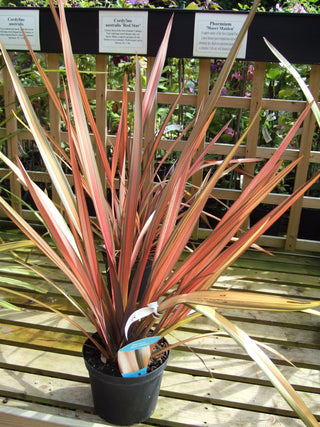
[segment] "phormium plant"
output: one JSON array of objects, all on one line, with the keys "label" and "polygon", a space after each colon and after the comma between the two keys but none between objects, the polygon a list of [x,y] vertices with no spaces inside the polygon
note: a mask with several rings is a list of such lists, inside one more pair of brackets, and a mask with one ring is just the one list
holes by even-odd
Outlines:
[{"label": "phormium plant", "polygon": [[[317,425],[316,420],[301,399],[266,355],[245,333],[218,312],[221,307],[248,310],[306,310],[320,305],[320,301],[303,302],[277,297],[244,292],[214,290],[214,284],[218,277],[276,221],[319,177],[319,173],[277,206],[249,230],[241,233],[241,227],[252,211],[297,164],[299,159],[281,169],[281,156],[310,110],[310,106],[302,113],[284,138],[277,150],[225,214],[207,238],[192,250],[185,252],[193,230],[213,189],[220,178],[245,160],[233,159],[248,130],[240,137],[224,160],[206,160],[207,151],[221,136],[228,124],[207,144],[205,150],[199,153],[198,149],[215,114],[215,106],[232,66],[242,39],[260,2],[256,1],[207,99],[190,127],[182,132],[172,147],[188,134],[184,147],[170,175],[163,179],[156,179],[157,169],[153,172],[153,163],[162,135],[179,100],[172,107],[159,132],[151,140],[144,137],[165,58],[172,22],[171,18],[146,89],[142,94],[139,64],[136,60],[136,83],[134,107],[134,129],[128,133],[126,78],[124,82],[121,116],[110,162],[106,154],[105,143],[100,138],[80,76],[75,65],[64,12],[63,1],[58,0],[60,19],[56,9],[51,5],[61,35],[68,87],[65,91],[66,107],[62,104],[32,52],[42,78],[68,132],[69,154],[58,147],[47,132],[42,128],[2,43],[1,49],[26,120],[61,202],[59,207],[32,181],[18,158],[14,162],[2,154],[1,158],[12,170],[23,185],[28,188],[55,245],[51,245],[1,197],[0,207],[25,234],[69,279],[82,297],[79,303],[64,291],[59,289],[94,326],[100,338],[99,342],[91,338],[106,359],[116,359],[118,352],[127,342],[126,331],[130,342],[151,335],[164,335],[195,316],[193,310],[208,317],[242,346],[259,365],[293,408],[307,425]],[[199,188],[191,188],[190,183],[192,175],[204,169],[208,170]],[[69,183],[56,152],[70,167],[73,178],[73,188]],[[107,276],[100,269],[99,258],[102,245],[108,268]],[[146,288],[141,290],[142,277],[148,262],[152,265]],[[87,205],[88,197],[94,207],[96,222],[89,215]],[[2,285],[0,289],[18,293]],[[103,166],[103,174],[99,172],[98,163]],[[30,266],[35,272],[37,266]]]}]

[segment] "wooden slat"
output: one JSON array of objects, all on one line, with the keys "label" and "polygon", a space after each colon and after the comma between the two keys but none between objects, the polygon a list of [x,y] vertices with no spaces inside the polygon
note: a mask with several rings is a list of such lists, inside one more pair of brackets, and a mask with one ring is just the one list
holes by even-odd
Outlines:
[{"label": "wooden slat", "polygon": [[[9,119],[6,125],[7,149],[7,154],[10,159],[14,159],[15,156],[20,152],[19,147],[18,136],[14,134],[18,128],[16,119],[13,113],[17,110],[17,106],[15,94],[8,70],[4,66],[3,72],[5,115],[7,119]],[[21,198],[21,188],[20,184],[14,176],[11,173],[9,177],[11,195],[10,196],[11,203],[14,208],[21,214],[21,204],[19,201]],[[12,59],[12,52],[10,55]]]},{"label": "wooden slat", "polygon": [[[265,63],[255,63],[255,70],[252,87],[252,92],[250,106],[249,120],[249,124],[254,123],[253,124],[247,138],[247,143],[245,157],[253,158],[257,157],[257,152],[259,129],[259,120],[257,120],[253,123],[253,120],[257,112],[260,110],[264,84],[264,77],[266,65]],[[247,164],[244,168],[250,175],[254,173],[255,164]],[[246,187],[250,181],[245,175],[244,180],[244,187]]]},{"label": "wooden slat", "polygon": [[[245,156],[247,158],[256,158],[257,154],[258,138],[260,126],[259,119],[254,121],[255,116],[261,107],[261,101],[263,93],[265,71],[266,67],[266,63],[263,62],[255,64],[255,71],[253,79],[251,100],[249,114],[249,125],[252,126],[247,137],[247,142]],[[244,164],[244,169],[249,176],[254,176],[255,167],[255,163]],[[248,186],[252,179],[245,175],[243,178],[243,184],[242,188],[244,189]],[[249,217],[242,226],[245,230],[249,228]]]},{"label": "wooden slat", "polygon": [[[209,88],[210,80],[210,69],[211,61],[207,59],[200,59],[199,66],[199,77],[198,75],[199,80],[198,87],[197,103],[196,107],[198,112],[202,108],[206,101],[208,97]],[[200,188],[201,184],[203,178],[202,171],[197,172],[192,178],[192,183],[195,188]],[[199,225],[199,220],[197,224],[194,228],[192,235],[192,239],[198,240],[199,236],[198,237]],[[200,154],[205,148],[205,143],[206,139],[204,137],[197,151],[196,156]]]},{"label": "wooden slat", "polygon": [[[297,167],[294,186],[294,190],[300,187],[303,183],[307,181],[309,164],[310,152],[312,146],[315,123],[315,117],[310,112],[303,124],[303,129],[300,144],[300,156],[304,156]],[[290,210],[289,222],[287,232],[287,237],[285,249],[288,250],[296,250],[296,244],[303,201],[299,199]],[[309,88],[315,99],[318,99],[320,88],[320,65],[313,65],[311,71]]]},{"label": "wooden slat", "polygon": [[[0,416],[1,427],[59,427],[63,426],[72,427],[97,427],[107,425],[104,423],[100,423],[96,422],[93,424],[93,422],[76,419],[68,418],[64,416],[45,413],[33,410],[25,410],[18,408],[10,407],[6,407],[2,409]],[[43,409],[45,412],[45,406]]]},{"label": "wooden slat", "polygon": [[[154,137],[155,132],[156,128],[157,96],[154,100],[151,108],[149,117],[146,123],[145,130],[145,138],[144,143],[148,143],[148,141]],[[147,81],[149,81],[155,61],[155,58],[149,57],[147,59]],[[149,181],[151,180],[154,173],[154,165],[152,161],[151,163],[148,172],[147,178],[143,190],[145,191]],[[147,158],[145,158],[144,167],[146,166],[147,162]],[[144,147],[145,150],[145,144]]]},{"label": "wooden slat", "polygon": [[[50,130],[50,134],[54,141],[56,141],[57,145],[60,146],[61,135],[60,132],[60,117],[56,108],[51,98],[49,96],[49,112]],[[59,54],[52,54],[47,56],[47,65],[49,70],[55,70],[59,70]],[[59,71],[53,72],[48,73],[48,77],[54,89],[58,89],[60,85],[60,80]],[[52,198],[54,202],[58,205],[60,201],[58,194],[54,186],[52,188]]]},{"label": "wooden slat", "polygon": [[[301,426],[303,425],[251,359],[230,338],[219,331],[206,319],[201,318],[175,332],[169,339],[172,343],[196,335],[196,339],[189,342],[190,349],[181,345],[172,350],[167,368],[164,375],[156,411],[144,425],[183,427],[230,425],[234,426],[257,425]],[[0,426],[40,426],[72,426],[107,425],[94,414],[88,377],[81,355],[81,348],[85,337],[65,320],[53,313],[38,310],[32,303],[32,310],[26,309],[17,313],[4,308],[0,309]],[[291,366],[277,354],[269,353],[270,357],[303,398],[320,421],[320,358],[319,323],[318,317],[300,313],[275,313],[255,311],[221,310],[224,314],[256,339],[278,351],[297,366]],[[250,250],[225,272],[216,285],[221,288],[248,289],[252,291],[320,299],[320,270],[319,255],[293,254],[278,252],[273,256]],[[75,313],[70,317],[89,330],[87,321]],[[2,254],[0,258],[0,267],[9,263],[9,256]],[[61,304],[56,294],[51,292],[48,296],[54,304]],[[43,256],[34,254],[34,260],[45,265]],[[69,285],[61,279],[61,286]],[[213,331],[214,335],[202,336]]]},{"label": "wooden slat", "polygon": [[[96,72],[97,70],[96,79],[96,120],[97,126],[102,143],[106,146],[106,129],[107,125],[106,104],[106,99],[107,95],[106,88],[107,81],[106,70],[106,55],[96,55]],[[105,177],[103,171],[103,165],[99,156],[96,158],[101,161],[97,163],[102,181],[106,186]]]}]

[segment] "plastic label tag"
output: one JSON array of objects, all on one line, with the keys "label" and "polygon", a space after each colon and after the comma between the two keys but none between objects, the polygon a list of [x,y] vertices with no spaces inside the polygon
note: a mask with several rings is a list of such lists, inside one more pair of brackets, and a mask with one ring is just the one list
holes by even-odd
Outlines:
[{"label": "plastic label tag", "polygon": [[149,337],[138,340],[131,343],[122,348],[118,352],[118,363],[122,377],[138,377],[147,374],[147,368],[152,351],[155,345],[159,340],[162,336],[155,336],[153,337]]},{"label": "plastic label tag", "polygon": [[130,328],[131,325],[137,321],[152,314],[157,315],[158,315],[157,309],[158,307],[158,303],[156,302],[151,302],[153,303],[149,303],[147,307],[144,307],[133,312],[128,319],[125,326],[124,330],[126,339],[128,339],[128,332]]}]

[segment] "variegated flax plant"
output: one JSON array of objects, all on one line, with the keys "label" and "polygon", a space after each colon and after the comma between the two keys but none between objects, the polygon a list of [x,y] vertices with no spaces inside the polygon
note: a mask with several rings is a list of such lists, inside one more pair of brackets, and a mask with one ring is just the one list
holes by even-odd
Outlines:
[{"label": "variegated flax plant", "polygon": [[[127,95],[126,78],[124,82],[121,115],[111,161],[106,153],[105,142],[100,137],[73,56],[62,0],[58,0],[58,11],[50,5],[59,29],[62,44],[67,78],[65,93],[66,107],[61,103],[30,47],[31,53],[49,93],[67,130],[69,151],[64,153],[42,128],[2,43],[1,50],[26,121],[33,136],[61,203],[58,207],[50,199],[30,178],[19,159],[10,159],[1,153],[1,158],[12,170],[18,179],[30,192],[39,213],[56,246],[51,245],[1,197],[0,207],[37,247],[67,276],[81,296],[83,302],[79,303],[64,291],[62,292],[95,327],[104,344],[100,348],[106,358],[115,358],[119,349],[126,343],[125,328],[130,342],[151,333],[164,335],[195,316],[193,310],[209,317],[220,328],[230,335],[259,365],[295,411],[307,425],[318,425],[316,419],[264,352],[240,329],[218,312],[221,307],[240,310],[312,311],[320,301],[303,302],[253,293],[215,290],[214,284],[221,274],[271,226],[320,176],[316,175],[247,231],[241,232],[241,227],[252,211],[297,164],[299,159],[282,168],[281,157],[310,110],[310,105],[301,114],[276,151],[228,210],[208,236],[190,251],[186,251],[194,228],[203,212],[205,205],[220,177],[244,161],[234,158],[248,131],[238,141],[224,160],[207,162],[205,154],[219,138],[218,134],[200,154],[199,147],[214,116],[217,101],[231,68],[242,40],[253,18],[259,2],[256,0],[215,84],[190,129],[181,133],[187,140],[171,174],[163,180],[156,180],[157,170],[150,176],[156,152],[172,112],[180,101],[178,97],[160,131],[148,141],[144,136],[165,59],[172,21],[168,25],[145,91],[141,87],[141,76],[138,59],[136,63],[136,83],[134,107],[134,129],[128,132]],[[190,182],[193,175],[210,167],[199,188],[190,189]],[[107,276],[99,265],[100,247],[104,248],[108,271]],[[140,290],[143,273],[149,261],[151,270],[145,290]],[[73,188],[69,183],[61,164],[61,156],[72,172]],[[87,198],[92,201],[95,212],[95,221],[88,215]],[[103,165],[103,177],[99,172],[98,163]],[[131,273],[135,263],[137,268]]]}]

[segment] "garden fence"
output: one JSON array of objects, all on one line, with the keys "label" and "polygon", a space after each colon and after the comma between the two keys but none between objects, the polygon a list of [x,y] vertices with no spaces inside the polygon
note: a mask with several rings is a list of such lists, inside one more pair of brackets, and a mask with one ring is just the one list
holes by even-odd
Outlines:
[{"label": "garden fence", "polygon": [[[259,243],[266,246],[288,250],[301,250],[320,251],[320,238],[315,227],[319,227],[320,221],[315,219],[320,212],[320,198],[308,195],[300,199],[283,218],[279,235],[265,235],[260,238]],[[274,112],[284,112],[296,116],[305,108],[306,102],[302,100],[274,99],[264,97],[266,62],[252,61],[254,70],[250,96],[219,96],[218,108],[247,111],[250,123],[258,110]],[[122,93],[120,89],[107,89],[108,66],[108,54],[95,54],[96,71],[95,88],[86,89],[90,100],[95,100],[96,119],[100,133],[106,144],[112,146],[115,136],[107,132],[107,102],[121,103]],[[294,177],[293,189],[303,184],[307,179],[310,169],[315,169],[320,163],[320,152],[313,147],[316,125],[313,115],[309,114],[301,129],[300,142],[297,147],[293,146],[286,150],[283,159],[291,161],[302,155],[303,157],[296,170]],[[0,89],[0,94],[3,98],[6,121],[0,131],[1,140],[8,138],[7,143],[8,154],[13,157],[16,153],[20,153],[26,141],[30,140],[30,133],[21,126],[11,111],[16,108],[14,91],[6,70],[2,69],[3,85]],[[192,106],[196,109],[200,108],[210,89],[211,66],[212,60],[203,57],[199,62],[197,81],[198,86],[196,93],[184,92],[179,106]],[[258,145],[262,129],[258,121],[253,124],[245,144],[238,149],[237,156],[248,158],[269,158],[276,148]],[[10,190],[16,197],[12,197],[12,204],[28,220],[34,219],[32,212],[26,209],[20,201],[23,190],[14,176],[9,174],[7,169],[0,168],[0,178],[9,186]],[[58,92],[61,88],[61,80],[59,71],[60,57],[58,53],[42,54],[49,72],[49,78]],[[60,126],[60,120],[54,107],[49,100],[47,112],[50,124],[49,132],[59,144],[66,140],[66,134]],[[241,188],[215,188],[213,195],[227,204],[237,199],[250,180],[246,175],[241,183]],[[306,238],[300,238],[301,227],[300,222],[303,212],[311,212],[315,221],[313,235]],[[312,64],[310,70],[309,87],[315,98],[318,99],[320,87],[320,65]],[[42,170],[33,170],[29,173],[35,181],[43,184],[50,191],[49,176]],[[172,105],[177,94],[160,91],[156,100],[157,105]],[[232,144],[219,142],[212,147],[210,154],[218,156],[226,156]],[[276,205],[289,195],[279,192],[270,194],[265,200],[265,204]],[[194,238],[201,239],[210,231],[201,223],[194,231]],[[147,137],[155,132],[157,106],[153,110],[153,118],[147,131]],[[27,91],[31,98],[38,95],[42,90],[38,87],[27,87]],[[146,75],[150,72],[154,58],[148,55]],[[167,150],[172,142],[167,139],[161,142],[161,150]],[[254,173],[254,165],[248,163],[243,169],[249,174]],[[202,176],[198,175],[194,181],[195,186],[200,183]],[[130,92],[128,101],[133,101],[134,93]],[[58,196],[53,193],[52,198],[59,204]],[[245,228],[251,225],[245,223]],[[203,146],[207,143],[203,140]]]}]

